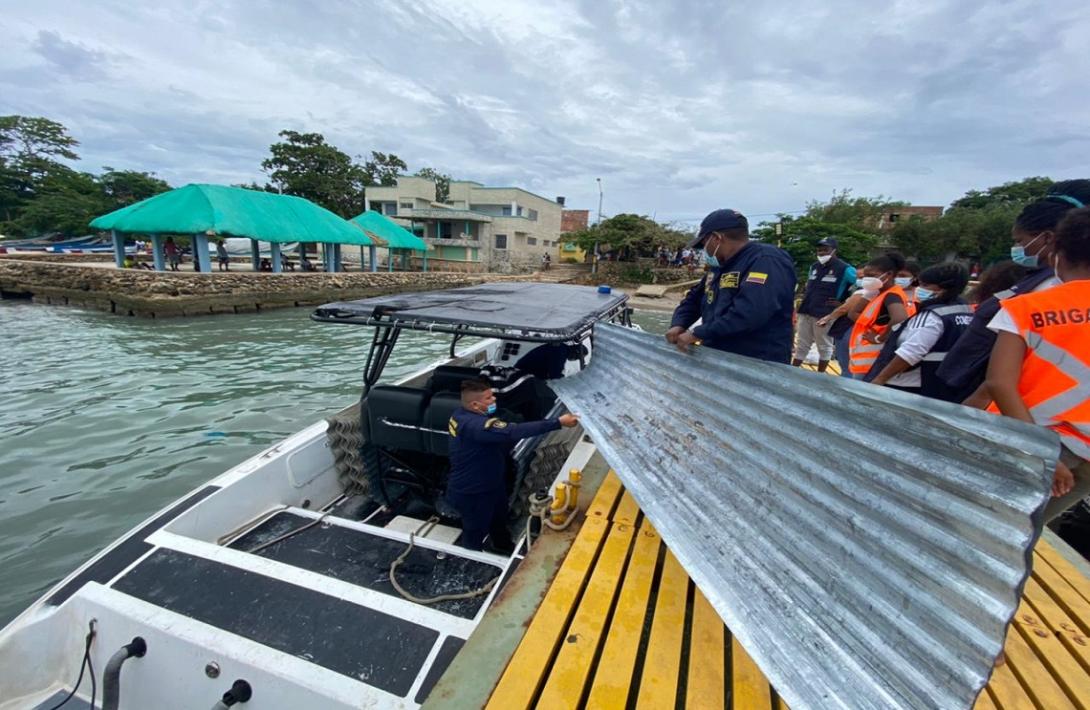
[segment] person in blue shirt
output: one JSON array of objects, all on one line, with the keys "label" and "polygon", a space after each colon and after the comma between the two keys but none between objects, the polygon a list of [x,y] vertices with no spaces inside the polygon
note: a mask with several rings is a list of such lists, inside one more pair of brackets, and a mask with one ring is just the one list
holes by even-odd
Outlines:
[{"label": "person in blue shirt", "polygon": [[817,242],[816,249],[817,261],[811,265],[802,299],[798,307],[797,334],[792,365],[801,366],[808,354],[812,345],[816,344],[818,353],[818,372],[825,372],[834,353],[834,338],[829,332],[831,324],[818,325],[819,321],[829,315],[846,300],[849,290],[856,282],[856,269],[838,258],[836,252],[838,244],[834,238],[824,238]]},{"label": "person in blue shirt", "polygon": [[509,553],[514,547],[507,526],[507,459],[512,448],[520,440],[578,424],[578,415],[565,414],[556,419],[522,423],[507,422],[496,416],[496,398],[489,383],[477,380],[466,380],[461,387],[461,407],[454,412],[448,423],[450,472],[445,499],[461,514],[463,528],[460,543],[466,549],[482,551],[485,538],[489,536],[492,548],[498,552]]},{"label": "person in blue shirt", "polygon": [[[720,209],[709,214],[702,222],[697,236],[688,246],[703,249],[710,270],[700,282],[688,292],[674,312],[666,340],[684,352],[695,344],[773,362],[790,363],[793,338],[793,303],[797,280],[792,260],[786,252],[771,245],[750,241],[747,218],[731,209]],[[699,318],[701,325],[688,330]]]}]

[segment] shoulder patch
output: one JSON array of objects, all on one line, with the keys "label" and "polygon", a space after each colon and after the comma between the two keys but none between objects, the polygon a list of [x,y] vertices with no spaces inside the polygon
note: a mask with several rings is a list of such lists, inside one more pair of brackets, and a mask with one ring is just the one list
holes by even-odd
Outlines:
[{"label": "shoulder patch", "polygon": [[747,277],[745,281],[747,283],[762,284],[766,283],[768,277],[768,273],[758,272],[750,272]]},{"label": "shoulder patch", "polygon": [[502,429],[507,427],[508,425],[506,422],[497,418],[490,418],[484,423],[484,428],[488,429],[491,428]]},{"label": "shoulder patch", "polygon": [[457,430],[458,426],[455,418],[451,417],[448,423],[448,430],[450,437],[457,437]]},{"label": "shoulder patch", "polygon": [[725,273],[720,277],[719,286],[721,288],[736,288],[739,286],[740,272],[736,271]]}]

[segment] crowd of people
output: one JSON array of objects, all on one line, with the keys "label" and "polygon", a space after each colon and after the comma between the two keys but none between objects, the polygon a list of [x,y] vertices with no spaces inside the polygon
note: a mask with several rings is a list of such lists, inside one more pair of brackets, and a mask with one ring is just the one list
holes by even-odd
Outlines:
[{"label": "crowd of people", "polygon": [[666,339],[684,352],[697,345],[800,367],[816,351],[816,369],[824,373],[835,359],[843,376],[937,400],[959,403],[1046,427],[1058,433],[1062,447],[1045,513],[1046,523],[1090,494],[1090,206],[1090,180],[1070,180],[1054,184],[1047,195],[1025,206],[1012,227],[1011,260],[988,267],[970,289],[970,272],[961,262],[950,260],[923,268],[895,252],[884,253],[856,266],[839,258],[836,239],[821,239],[803,284],[798,284],[793,262],[782,249],[749,240],[747,218],[732,209],[709,213],[687,250],[701,254],[707,265],[706,274],[676,308]]}]

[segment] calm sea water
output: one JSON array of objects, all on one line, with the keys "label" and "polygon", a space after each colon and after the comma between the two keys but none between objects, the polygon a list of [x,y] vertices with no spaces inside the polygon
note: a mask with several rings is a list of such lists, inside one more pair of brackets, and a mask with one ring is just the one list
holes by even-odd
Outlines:
[{"label": "calm sea water", "polygon": [[[43,592],[116,537],[178,497],[280,439],[353,402],[358,395],[371,329],[313,323],[306,309],[159,321],[125,318],[93,311],[0,301],[0,598],[0,626],[7,622]],[[405,332],[383,376],[395,379],[445,355],[450,344],[445,338]],[[647,331],[662,332],[666,325],[665,314],[644,313],[635,318]]]}]

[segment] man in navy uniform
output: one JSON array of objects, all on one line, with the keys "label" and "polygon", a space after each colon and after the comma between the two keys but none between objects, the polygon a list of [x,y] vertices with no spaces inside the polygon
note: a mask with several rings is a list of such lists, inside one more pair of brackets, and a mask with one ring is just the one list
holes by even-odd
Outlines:
[{"label": "man in navy uniform", "polygon": [[567,413],[555,419],[523,423],[510,423],[496,417],[496,399],[490,385],[485,381],[467,380],[461,386],[461,407],[453,413],[448,426],[450,436],[449,457],[451,466],[446,498],[460,513],[462,520],[461,546],[471,550],[481,550],[486,535],[490,536],[491,545],[497,552],[508,553],[514,548],[507,526],[507,487],[505,478],[507,458],[512,448],[520,440],[578,424],[578,416]]},{"label": "man in navy uniform", "polygon": [[856,279],[856,269],[837,257],[837,240],[831,238],[824,238],[817,242],[816,249],[817,261],[811,265],[802,299],[798,308],[797,335],[792,365],[801,366],[808,354],[812,345],[816,344],[818,353],[818,372],[825,372],[834,353],[834,340],[829,331],[833,324],[818,325],[819,321],[833,312],[846,298]]},{"label": "man in navy uniform", "polygon": [[[666,340],[683,351],[696,344],[768,361],[790,363],[793,335],[793,301],[797,281],[792,260],[786,252],[771,245],[750,241],[747,218],[731,209],[720,209],[709,214],[702,222],[697,237],[688,246],[702,248],[711,269],[699,283],[690,290],[674,312]],[[701,325],[688,330],[700,318]]]}]

